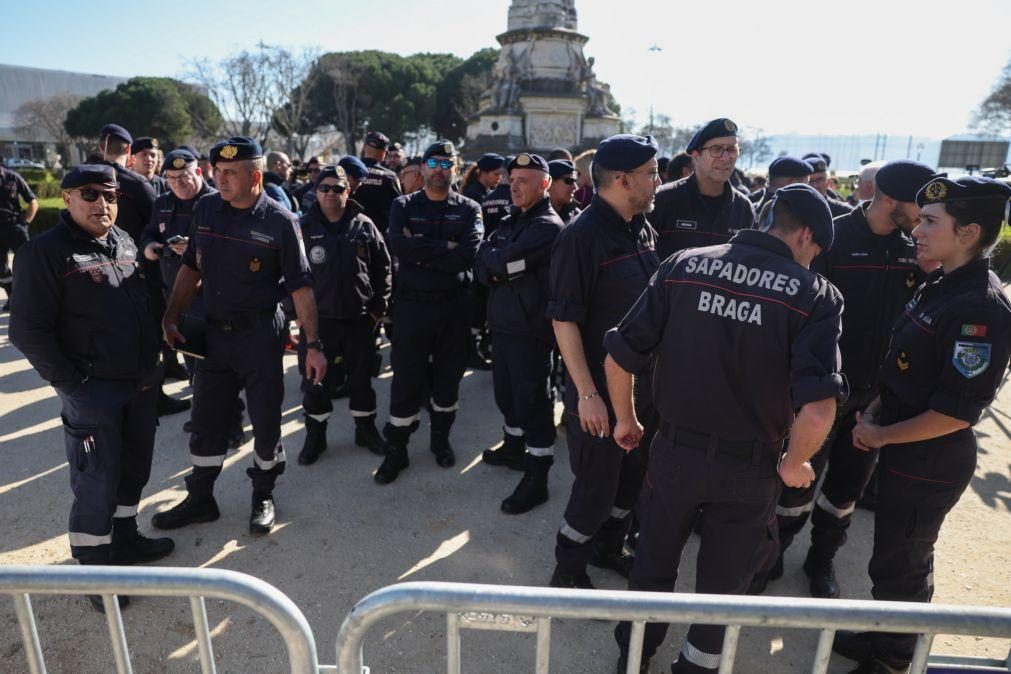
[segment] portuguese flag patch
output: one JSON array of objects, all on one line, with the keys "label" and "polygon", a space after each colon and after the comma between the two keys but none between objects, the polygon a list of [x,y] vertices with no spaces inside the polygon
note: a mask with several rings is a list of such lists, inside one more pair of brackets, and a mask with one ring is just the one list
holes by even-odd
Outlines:
[{"label": "portuguese flag patch", "polygon": [[986,336],[987,328],[985,325],[971,324],[963,324],[961,328],[961,335],[971,337],[979,337],[981,338]]}]

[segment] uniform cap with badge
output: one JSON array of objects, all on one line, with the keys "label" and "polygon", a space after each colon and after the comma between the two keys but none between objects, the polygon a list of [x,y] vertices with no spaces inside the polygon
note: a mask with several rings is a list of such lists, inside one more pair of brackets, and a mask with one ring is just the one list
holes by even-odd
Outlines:
[{"label": "uniform cap with badge", "polygon": [[347,173],[344,167],[340,165],[328,165],[321,168],[320,172],[315,182],[317,187],[321,184],[323,180],[328,178],[337,180],[347,186],[349,183]]},{"label": "uniform cap with badge", "polygon": [[[814,165],[816,160],[821,160],[824,162],[826,169],[831,165],[831,156],[825,153],[815,152],[810,152],[802,156],[803,159]],[[826,170],[824,169],[817,169],[820,170]]]},{"label": "uniform cap with badge", "polygon": [[137,137],[131,144],[131,153],[135,154],[144,151],[155,149],[159,149],[159,143],[157,138],[149,137]]},{"label": "uniform cap with badge", "polygon": [[385,150],[390,146],[390,140],[386,135],[377,131],[369,131],[366,135],[365,140],[365,144],[376,149]]},{"label": "uniform cap with badge", "polygon": [[628,172],[640,167],[654,157],[659,151],[659,146],[651,135],[642,136],[631,134],[618,134],[601,141],[593,158],[593,164],[607,170]]},{"label": "uniform cap with badge", "polygon": [[455,157],[457,153],[452,142],[446,139],[439,139],[428,146],[423,154],[423,161],[435,156],[446,157]]},{"label": "uniform cap with badge", "polygon": [[505,165],[505,158],[499,154],[493,153],[486,153],[480,157],[476,163],[478,169],[485,172],[498,170]]},{"label": "uniform cap with badge", "polygon": [[193,153],[185,149],[178,148],[166,154],[162,166],[162,171],[173,170],[180,170],[196,164],[197,158]]},{"label": "uniform cap with badge", "polygon": [[559,159],[548,162],[549,173],[552,179],[557,179],[577,173],[575,166],[570,160]]},{"label": "uniform cap with badge", "polygon": [[263,156],[262,148],[257,141],[249,137],[235,136],[219,142],[211,148],[209,156],[212,167],[221,162],[239,161],[257,159]]},{"label": "uniform cap with badge", "polygon": [[953,180],[943,176],[937,176],[925,184],[921,190],[916,194],[916,203],[921,207],[928,204],[968,200],[1006,200],[1011,199],[1011,186],[995,179],[977,176],[963,176]]},{"label": "uniform cap with badge", "polygon": [[768,168],[768,174],[770,178],[777,177],[790,177],[788,178],[808,176],[814,173],[814,168],[808,161],[794,157],[788,156],[781,156],[771,162]]},{"label": "uniform cap with badge", "polygon": [[786,204],[797,219],[812,229],[814,241],[825,251],[830,250],[834,237],[834,230],[831,211],[825,199],[813,188],[806,184],[799,183],[785,186],[777,190],[769,206],[769,212],[772,213],[776,203],[781,201]]},{"label": "uniform cap with badge", "polygon": [[686,152],[690,153],[701,150],[706,143],[714,138],[725,137],[738,137],[738,125],[728,118],[718,118],[709,122],[697,131],[689,142],[686,148]]},{"label": "uniform cap with badge", "polygon": [[528,153],[520,153],[513,158],[509,163],[507,167],[509,174],[515,169],[531,169],[541,171],[547,174],[549,170],[548,162],[540,155]]},{"label": "uniform cap with badge", "polygon": [[114,167],[103,164],[81,164],[69,170],[63,178],[60,184],[61,189],[68,190],[76,189],[90,185],[98,185],[111,189],[117,189],[119,185]]},{"label": "uniform cap with badge", "polygon": [[125,128],[117,124],[106,124],[101,128],[99,137],[103,139],[110,136],[118,138],[130,144],[133,144],[133,137]]},{"label": "uniform cap with badge", "polygon": [[910,160],[894,160],[886,163],[878,170],[875,176],[875,184],[882,193],[891,198],[901,202],[915,202],[917,194],[923,186],[938,175],[933,168],[925,164]]}]

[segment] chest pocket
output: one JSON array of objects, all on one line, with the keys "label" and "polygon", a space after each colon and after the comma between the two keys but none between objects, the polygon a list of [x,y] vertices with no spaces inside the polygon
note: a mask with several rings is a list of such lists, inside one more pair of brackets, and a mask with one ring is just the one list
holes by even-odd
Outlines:
[{"label": "chest pocket", "polygon": [[936,382],[938,362],[936,330],[919,315],[919,311],[915,308],[911,311],[906,311],[897,324],[888,358],[893,362],[886,364],[896,371],[901,378],[911,384],[918,382]]}]

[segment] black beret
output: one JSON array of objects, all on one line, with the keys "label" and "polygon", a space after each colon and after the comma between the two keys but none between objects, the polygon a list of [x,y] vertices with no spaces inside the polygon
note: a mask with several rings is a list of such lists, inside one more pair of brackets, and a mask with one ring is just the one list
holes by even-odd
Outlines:
[{"label": "black beret", "polygon": [[773,198],[773,204],[778,200],[785,202],[789,207],[792,213],[807,226],[812,229],[814,241],[820,246],[823,251],[827,251],[831,248],[834,236],[834,230],[831,211],[825,198],[810,185],[799,183],[785,186],[777,190]]},{"label": "black beret", "polygon": [[[831,165],[831,156],[825,153],[815,152],[809,152],[801,158],[808,161],[814,165],[816,160],[820,159],[824,161],[826,168]],[[816,169],[817,170],[824,170],[822,169]]]},{"label": "black beret", "polygon": [[874,179],[877,188],[887,196],[901,202],[912,202],[916,201],[917,194],[936,174],[935,170],[926,164],[910,160],[892,160],[881,166],[877,172]]},{"label": "black beret", "polygon": [[384,150],[388,148],[390,141],[386,135],[377,131],[371,131],[366,134],[365,140],[365,144],[377,149]]},{"label": "black beret", "polygon": [[652,136],[642,136],[630,134],[618,134],[601,141],[593,158],[593,163],[607,170],[622,171],[630,171],[644,164],[656,155],[659,150],[659,146]]},{"label": "black beret", "polygon": [[188,152],[196,158],[200,158],[201,154],[193,145],[185,144],[181,144],[176,149],[180,150],[184,150]]},{"label": "black beret", "polygon": [[147,150],[159,148],[159,143],[157,139],[152,137],[137,137],[131,144],[131,152],[136,153]]},{"label": "black beret", "polygon": [[435,156],[456,157],[456,151],[452,142],[446,139],[439,139],[427,147],[423,155],[423,161]]},{"label": "black beret", "polygon": [[804,157],[803,160],[810,164],[814,173],[821,172],[828,172],[828,162],[820,155],[816,155],[809,157]]},{"label": "black beret", "polygon": [[119,138],[127,143],[132,143],[133,139],[130,133],[126,129],[119,125],[115,124],[107,124],[100,130],[100,138],[104,138],[108,136],[113,136]]},{"label": "black beret", "polygon": [[936,176],[921,189],[916,196],[916,203],[921,207],[928,204],[968,200],[1007,200],[1011,199],[1011,186],[1003,182],[990,178],[975,176],[963,176],[954,180],[949,179],[943,176]]},{"label": "black beret", "polygon": [[322,167],[318,176],[315,182],[317,186],[326,178],[336,178],[343,182],[345,185],[349,185],[347,173],[344,167],[338,164],[339,165],[329,165]]},{"label": "black beret", "polygon": [[789,156],[781,156],[771,162],[768,169],[768,173],[769,177],[790,177],[807,176],[812,174],[814,170],[811,164],[804,160]]},{"label": "black beret", "polygon": [[412,155],[407,158],[405,162],[404,166],[420,166],[425,162],[421,155]]},{"label": "black beret", "polygon": [[346,155],[339,160],[338,165],[344,169],[346,174],[359,180],[363,180],[368,174],[368,168],[361,159],[352,155]]},{"label": "black beret", "polygon": [[114,167],[106,164],[81,164],[69,170],[63,178],[60,185],[61,189],[74,189],[93,184],[101,185],[115,190],[119,185]]},{"label": "black beret", "polygon": [[709,122],[696,132],[688,144],[686,150],[689,153],[700,150],[708,141],[714,138],[731,136],[736,138],[738,134],[738,126],[731,120],[727,118],[718,118]]},{"label": "black beret", "polygon": [[403,145],[399,142],[390,142],[388,149],[391,151],[403,151]]},{"label": "black beret", "polygon": [[195,164],[197,160],[196,156],[191,152],[182,148],[178,148],[166,154],[162,166],[162,171],[173,170],[179,170]]},{"label": "black beret", "polygon": [[263,157],[263,152],[259,143],[253,139],[248,137],[237,136],[221,141],[212,147],[209,154],[211,164],[215,166],[218,162],[227,161],[251,160]]},{"label": "black beret", "polygon": [[539,155],[527,153],[520,153],[513,158],[507,165],[507,170],[511,173],[515,168],[526,169],[532,169],[541,171],[547,174],[549,173],[549,166],[547,161]]},{"label": "black beret", "polygon": [[499,154],[491,153],[486,153],[479,158],[476,163],[477,168],[483,171],[493,171],[501,168],[505,163],[505,158]]},{"label": "black beret", "polygon": [[556,179],[576,173],[576,169],[572,161],[561,159],[549,161],[548,163],[549,173],[552,178]]}]

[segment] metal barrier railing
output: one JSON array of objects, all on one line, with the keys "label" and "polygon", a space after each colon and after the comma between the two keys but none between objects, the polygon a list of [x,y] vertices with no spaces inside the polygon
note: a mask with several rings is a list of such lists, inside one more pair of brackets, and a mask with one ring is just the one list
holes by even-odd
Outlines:
[{"label": "metal barrier railing", "polygon": [[[537,632],[536,673],[548,673],[550,646],[550,622],[552,618],[595,619],[633,622],[627,673],[637,673],[646,622],[717,624],[727,625],[720,674],[732,673],[741,626],[818,630],[820,634],[811,672],[826,673],[836,630],[883,631],[919,634],[910,672],[917,674],[924,672],[934,635],[943,634],[1011,638],[1011,609],[863,600],[828,600],[786,597],[758,597],[592,590],[578,590],[432,582],[410,582],[379,589],[358,602],[341,625],[336,644],[338,670],[343,674],[357,674],[369,671],[363,667],[362,643],[371,626],[392,615],[407,611],[447,612],[447,673],[460,673],[460,629],[487,629],[520,632]],[[985,666],[1011,667],[1011,655],[1006,662],[973,658],[958,659],[960,663],[972,662]]]},{"label": "metal barrier railing", "polygon": [[319,671],[314,638],[305,616],[289,598],[270,584],[249,575],[229,570],[148,567],[136,568],[105,566],[0,566],[0,594],[12,595],[31,674],[44,674],[46,667],[29,595],[46,594],[102,595],[117,673],[129,674],[132,670],[122,616],[116,595],[170,597],[189,596],[202,672],[209,674],[216,672],[204,598],[222,599],[246,606],[269,620],[284,639],[291,673],[315,674]]}]

